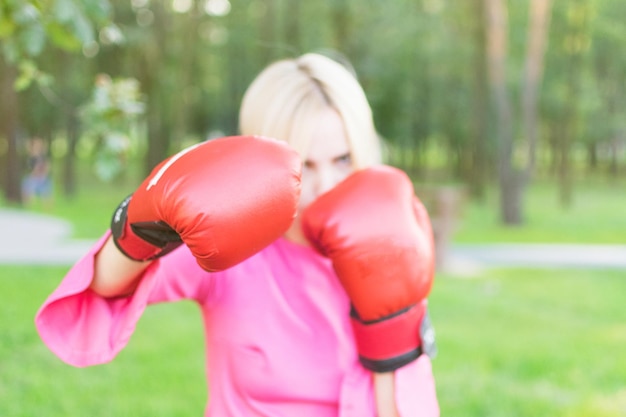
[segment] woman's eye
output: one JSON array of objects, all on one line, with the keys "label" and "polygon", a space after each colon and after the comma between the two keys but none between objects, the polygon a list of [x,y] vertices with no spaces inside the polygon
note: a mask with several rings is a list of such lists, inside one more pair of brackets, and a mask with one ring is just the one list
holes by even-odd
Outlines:
[{"label": "woman's eye", "polygon": [[348,152],[347,154],[339,156],[336,160],[338,163],[345,164],[350,164],[352,163],[352,159],[350,154]]}]

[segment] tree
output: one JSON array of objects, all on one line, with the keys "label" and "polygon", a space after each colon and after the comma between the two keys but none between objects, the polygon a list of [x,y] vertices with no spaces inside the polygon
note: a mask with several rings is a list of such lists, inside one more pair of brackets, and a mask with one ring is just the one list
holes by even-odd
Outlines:
[{"label": "tree", "polygon": [[487,128],[488,106],[486,97],[488,96],[488,87],[485,75],[486,71],[486,35],[484,22],[484,1],[476,0],[468,3],[472,8],[472,36],[474,47],[472,61],[472,97],[471,124],[469,128],[469,136],[470,148],[468,155],[471,159],[470,166],[467,175],[470,193],[475,198],[480,199],[484,198],[489,164],[489,148],[487,140]]},{"label": "tree", "polygon": [[516,224],[521,221],[520,204],[520,176],[513,169],[512,163],[513,145],[513,114],[512,105],[507,84],[506,68],[507,64],[507,49],[508,23],[506,3],[502,0],[485,0],[485,12],[487,32],[486,52],[489,82],[492,92],[496,115],[496,134],[498,142],[498,171],[502,220],[507,224]]},{"label": "tree", "polygon": [[538,97],[544,66],[544,58],[548,36],[548,29],[550,25],[550,14],[551,4],[550,0],[531,0],[530,4],[529,23],[527,34],[527,46],[522,85],[522,129],[527,145],[528,160],[525,171],[525,178],[529,179],[534,173],[536,162],[536,156],[538,121]]},{"label": "tree", "polygon": [[516,118],[510,95],[507,79],[508,12],[505,0],[485,0],[485,14],[487,30],[487,62],[489,82],[492,91],[496,115],[496,133],[499,147],[498,158],[498,171],[500,194],[501,216],[503,223],[513,225],[523,223],[522,205],[524,188],[534,168],[537,118],[537,103],[549,20],[550,4],[549,0],[531,0],[530,5],[530,22],[528,26],[526,61],[522,84],[522,107],[523,131],[527,141],[528,157],[525,167],[516,166],[513,159]]},{"label": "tree", "polygon": [[[555,46],[550,68],[552,75],[550,86],[550,101],[546,107],[551,112],[550,125],[552,154],[554,167],[559,184],[559,200],[562,207],[566,208],[570,206],[573,198],[573,180],[574,170],[572,164],[572,149],[581,136],[582,124],[581,112],[582,84],[585,70],[586,58],[591,42],[589,31],[591,16],[591,3],[587,0],[577,0],[572,2],[562,3],[557,3],[560,10],[556,23],[558,29],[555,34]],[[603,116],[603,124],[607,123],[606,116]]]},{"label": "tree", "polygon": [[128,156],[133,140],[131,133],[138,121],[139,116],[144,113],[144,107],[137,80],[133,79],[111,79],[107,74],[99,74],[96,78],[94,91],[91,100],[82,107],[80,114],[86,127],[84,133],[95,141],[99,151],[94,166],[97,176],[103,181],[111,181],[124,173],[127,167]]},{"label": "tree", "polygon": [[83,47],[96,44],[96,30],[109,24],[110,6],[108,0],[57,0],[46,2],[30,0],[5,0],[0,5],[0,39],[2,43],[0,66],[4,69],[1,83],[3,91],[4,104],[11,110],[3,113],[2,134],[7,142],[6,167],[4,174],[4,192],[7,200],[16,203],[21,201],[19,181],[21,175],[19,161],[18,141],[20,137],[19,92],[25,90],[34,84],[40,88],[48,88],[52,81],[51,77],[38,68],[37,59],[46,49],[57,48],[74,53],[79,53]]},{"label": "tree", "polygon": [[595,4],[595,9],[590,12],[594,17],[589,23],[589,36],[588,41],[590,70],[582,74],[584,82],[581,82],[581,111],[584,122],[581,128],[581,136],[587,150],[588,169],[597,173],[607,173],[615,180],[620,174],[619,164],[626,162],[623,158],[619,159],[619,146],[626,143],[626,101],[624,79],[623,75],[626,71],[626,58],[624,54],[614,53],[622,48],[623,41],[626,37],[626,27],[622,24],[626,9],[626,5],[621,1],[610,0]]}]

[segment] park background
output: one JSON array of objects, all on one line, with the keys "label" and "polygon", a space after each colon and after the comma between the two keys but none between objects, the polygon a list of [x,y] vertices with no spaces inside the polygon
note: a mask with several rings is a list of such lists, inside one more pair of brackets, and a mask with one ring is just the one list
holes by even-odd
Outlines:
[{"label": "park background", "polygon": [[[354,68],[369,97],[385,147],[386,162],[408,171],[433,217],[440,240],[447,244],[518,243],[626,244],[626,162],[626,3],[619,0],[523,1],[487,0],[399,0],[391,2],[336,0],[312,2],[281,0],[134,0],[130,1],[60,0],[49,1],[3,0],[0,6],[0,155],[2,186],[0,208],[56,216],[72,223],[75,239],[95,239],[107,228],[112,210],[158,161],[192,143],[236,132],[238,106],[245,87],[269,61],[310,51],[324,52]],[[625,270],[540,268],[524,267],[464,271],[440,269],[430,298],[440,355],[433,361],[443,416],[626,416],[626,361],[622,352],[626,337]],[[43,346],[32,325],[33,314],[66,272],[67,266],[1,265],[0,291],[7,299],[0,307],[0,416],[40,416],[201,415],[205,399],[202,324],[193,304],[157,305],[148,310],[128,348],[110,365],[78,370],[61,363]],[[28,139],[43,137],[52,165],[54,200],[24,206],[20,186],[26,168]],[[2,238],[11,242],[11,229]]]}]

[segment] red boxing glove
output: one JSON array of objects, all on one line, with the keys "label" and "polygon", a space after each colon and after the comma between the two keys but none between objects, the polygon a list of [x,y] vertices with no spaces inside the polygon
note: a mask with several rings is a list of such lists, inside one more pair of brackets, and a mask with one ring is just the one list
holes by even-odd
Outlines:
[{"label": "red boxing glove", "polygon": [[207,141],[187,148],[159,164],[131,196],[124,200],[113,215],[111,230],[117,247],[130,258],[136,260],[149,260],[162,256],[183,243],[188,246],[202,268],[208,271],[222,270],[234,265],[254,254],[285,233],[295,217],[299,195],[301,162],[298,154],[283,142],[273,139],[248,136],[235,136]]},{"label": "red boxing glove", "polygon": [[426,317],[426,298],[431,288],[434,275],[434,247],[431,225],[426,210],[415,196],[411,182],[404,172],[388,166],[380,166],[356,172],[318,199],[305,209],[302,220],[304,234],[318,251],[331,259],[335,270],[352,303],[352,322],[361,363],[368,369],[377,372],[388,372],[410,363],[422,354],[421,326]]}]

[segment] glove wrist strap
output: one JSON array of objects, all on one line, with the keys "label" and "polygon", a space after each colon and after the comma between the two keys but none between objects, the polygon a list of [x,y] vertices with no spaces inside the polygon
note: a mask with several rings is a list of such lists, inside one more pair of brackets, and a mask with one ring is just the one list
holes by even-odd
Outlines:
[{"label": "glove wrist strap", "polygon": [[422,342],[420,334],[420,326],[426,310],[426,302],[422,302],[391,316],[371,322],[365,322],[353,314],[352,319],[352,325],[361,362],[364,367],[375,372],[389,372],[410,363],[422,354]]},{"label": "glove wrist strap", "polygon": [[123,200],[115,211],[111,221],[111,230],[114,242],[116,246],[124,255],[130,259],[138,261],[143,261],[153,259],[158,256],[162,249],[151,244],[135,234],[127,220],[127,210],[132,196],[129,196]]}]

